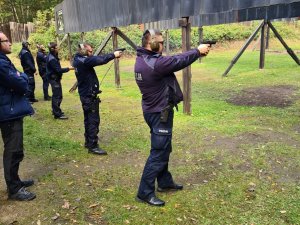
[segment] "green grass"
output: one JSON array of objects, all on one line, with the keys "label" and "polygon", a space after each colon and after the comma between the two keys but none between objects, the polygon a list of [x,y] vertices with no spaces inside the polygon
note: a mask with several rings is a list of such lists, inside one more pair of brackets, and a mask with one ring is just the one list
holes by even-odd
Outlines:
[{"label": "green grass", "polygon": [[[300,188],[299,184],[300,160],[299,148],[300,144],[299,132],[300,126],[299,99],[288,108],[237,106],[227,103],[226,99],[246,88],[253,87],[273,86],[285,84],[300,87],[299,79],[300,69],[287,54],[267,53],[265,70],[258,70],[259,53],[247,51],[225,79],[221,76],[238,50],[212,51],[202,64],[195,62],[192,67],[192,115],[188,116],[182,113],[182,103],[179,112],[175,113],[173,141],[173,150],[170,161],[170,168],[175,180],[185,185],[185,191],[158,195],[168,203],[162,208],[157,208],[138,203],[134,200],[144,164],[149,152],[149,130],[142,117],[140,93],[135,83],[132,69],[135,59],[121,59],[121,89],[115,89],[113,71],[109,72],[102,85],[101,108],[100,145],[110,153],[106,158],[89,155],[83,147],[83,116],[78,94],[67,93],[76,79],[71,71],[63,77],[63,85],[64,97],[61,109],[71,118],[66,121],[55,121],[51,115],[50,102],[41,101],[33,105],[37,114],[25,120],[24,139],[26,153],[24,165],[21,169],[23,173],[38,180],[37,185],[30,189],[37,193],[37,199],[21,208],[19,204],[2,201],[1,216],[11,207],[21,211],[15,219],[12,215],[10,220],[0,219],[4,224],[17,220],[21,224],[30,224],[40,220],[42,224],[89,224],[268,224],[300,224]],[[37,77],[36,97],[42,99],[41,79]],[[100,80],[111,63],[97,68]],[[250,183],[255,183],[255,192],[248,192]],[[71,205],[68,209],[62,207],[66,201]],[[59,217],[55,220],[51,219],[59,212]],[[181,82],[181,72],[177,76]]]}]

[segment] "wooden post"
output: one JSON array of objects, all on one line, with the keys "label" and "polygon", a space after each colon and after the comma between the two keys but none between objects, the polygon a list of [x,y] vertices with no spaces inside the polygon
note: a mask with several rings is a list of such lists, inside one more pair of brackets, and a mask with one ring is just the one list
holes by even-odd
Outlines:
[{"label": "wooden post", "polygon": [[[183,95],[184,99],[183,106],[183,112],[186,114],[190,115],[191,113],[191,76],[192,78],[191,71],[191,66],[189,66],[183,69]],[[179,20],[179,24],[182,28],[182,51],[185,52],[191,49],[191,25],[189,21],[189,17],[185,17]]]},{"label": "wooden post", "polygon": [[170,48],[169,35],[169,30],[167,29],[165,33],[166,35],[165,39],[166,37],[166,55],[169,56],[170,54],[170,50],[169,46]]},{"label": "wooden post", "polygon": [[266,42],[266,37],[265,39],[266,35],[267,21],[264,21],[264,23],[261,29],[261,38],[260,55],[260,62],[259,67],[260,69],[264,69],[265,63],[265,58]]},{"label": "wooden post", "polygon": [[[203,41],[203,27],[202,26],[198,28],[199,40],[199,46]],[[199,59],[199,63],[201,63],[201,56]]]},{"label": "wooden post", "polygon": [[80,37],[81,35],[81,42],[83,43],[85,41],[84,38],[84,34],[86,33],[82,32],[81,33]]},{"label": "wooden post", "polygon": [[[118,88],[122,87],[120,85],[120,76],[119,59],[117,58],[115,58],[114,61],[115,78],[115,84],[117,88]],[[112,38],[113,46],[113,50],[114,50],[118,49],[118,45],[117,32],[117,28],[115,27],[111,28],[113,29]]]},{"label": "wooden post", "polygon": [[69,54],[69,59],[71,63],[72,60],[72,50],[71,46],[70,33],[68,33],[67,39]]},{"label": "wooden post", "polygon": [[267,34],[266,39],[266,49],[269,49],[270,35],[270,27],[267,25],[266,24],[267,28],[267,32],[266,36]]}]

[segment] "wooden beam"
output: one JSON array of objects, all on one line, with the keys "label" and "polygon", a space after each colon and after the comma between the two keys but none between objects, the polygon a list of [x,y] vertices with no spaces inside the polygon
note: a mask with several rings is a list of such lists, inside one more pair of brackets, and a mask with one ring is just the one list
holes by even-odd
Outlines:
[{"label": "wooden beam", "polygon": [[266,44],[266,37],[267,25],[267,21],[264,21],[263,25],[261,29],[261,37],[260,54],[260,60],[259,67],[260,69],[264,69],[265,64],[265,60]]},{"label": "wooden beam", "polygon": [[170,54],[170,44],[169,35],[169,31],[168,28],[165,32],[166,47],[166,55],[169,56]]},{"label": "wooden beam", "polygon": [[[115,78],[115,84],[117,88],[120,88],[121,87],[120,82],[120,76],[119,59],[117,58],[115,58],[114,61]],[[117,28],[115,27],[112,28],[113,31],[112,36],[113,46],[113,50],[114,50],[118,49]]]},{"label": "wooden beam", "polygon": [[132,48],[136,50],[137,48],[137,47],[134,42],[131,41],[129,37],[125,35],[122,31],[117,28],[116,28],[117,30],[116,31],[119,36],[129,44]]},{"label": "wooden beam", "polygon": [[59,39],[58,35],[57,38],[58,41],[57,44],[59,48],[61,44],[66,40],[67,40],[68,34],[65,34],[62,40],[60,42]]},{"label": "wooden beam", "polygon": [[94,55],[96,55],[96,56],[100,54],[105,47],[112,36],[113,32],[114,31],[110,31],[106,37],[102,42],[98,48],[95,52]]},{"label": "wooden beam", "polygon": [[71,46],[70,33],[66,34],[68,35],[67,38],[68,47],[69,53],[69,59],[71,63],[72,60],[72,50]]},{"label": "wooden beam", "polygon": [[271,29],[275,35],[281,43],[284,46],[288,53],[298,65],[300,65],[300,61],[296,54],[293,51],[285,42],[284,39],[283,39],[275,28],[270,21],[268,21],[268,25]]},{"label": "wooden beam", "polygon": [[255,37],[260,30],[264,24],[264,20],[256,29],[248,39],[244,45],[239,51],[235,57],[234,57],[229,66],[222,76],[227,76],[227,75],[231,69],[241,56],[243,53],[247,48]]},{"label": "wooden beam", "polygon": [[[198,27],[199,42],[199,46],[203,41],[203,27],[201,26],[202,27]],[[202,57],[199,57],[199,63],[201,63],[201,61]]]},{"label": "wooden beam", "polygon": [[[183,69],[183,95],[184,99],[183,106],[183,112],[186,114],[190,115],[191,113],[191,76],[192,78],[191,71],[191,66],[189,66]],[[180,19],[179,23],[182,28],[182,51],[185,52],[190,50],[191,46],[191,25],[189,21],[189,17],[185,17],[185,18]]]}]

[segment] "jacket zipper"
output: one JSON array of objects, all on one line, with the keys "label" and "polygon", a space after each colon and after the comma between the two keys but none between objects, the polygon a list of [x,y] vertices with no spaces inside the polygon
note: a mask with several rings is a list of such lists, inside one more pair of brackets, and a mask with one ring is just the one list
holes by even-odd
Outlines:
[{"label": "jacket zipper", "polygon": [[14,107],[14,93],[12,92],[11,104],[10,105],[10,110],[13,111]]}]

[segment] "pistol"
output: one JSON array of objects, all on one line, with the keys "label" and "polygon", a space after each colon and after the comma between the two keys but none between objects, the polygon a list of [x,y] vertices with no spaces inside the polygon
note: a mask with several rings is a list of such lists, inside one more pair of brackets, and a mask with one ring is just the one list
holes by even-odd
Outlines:
[{"label": "pistol", "polygon": [[114,51],[122,51],[122,52],[126,50],[126,48],[119,48]]},{"label": "pistol", "polygon": [[204,40],[200,43],[203,44],[207,44],[211,47],[213,45],[217,43],[217,41],[215,40]]}]

